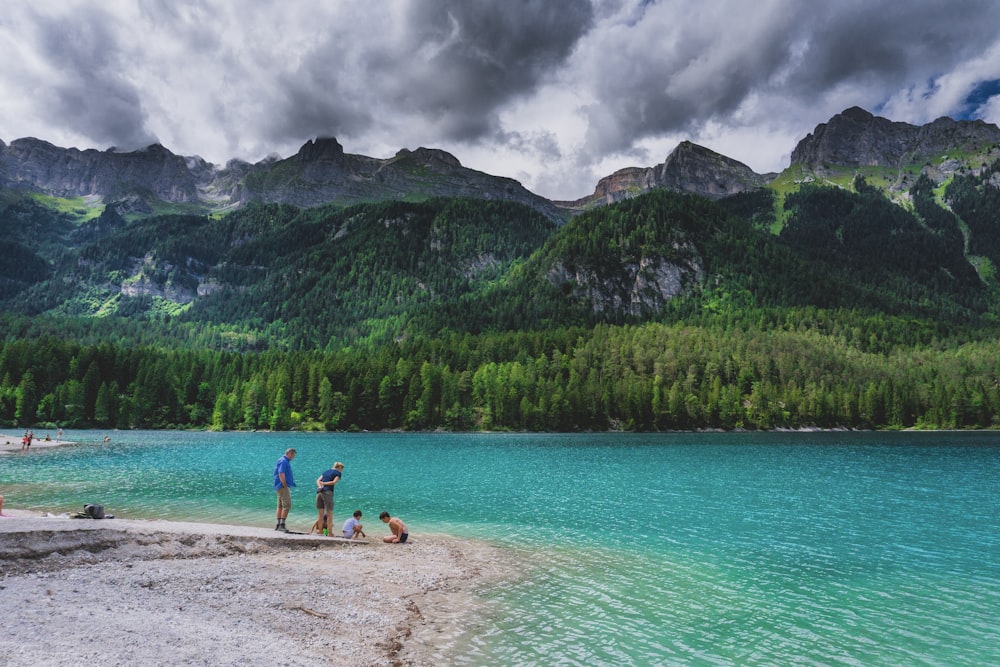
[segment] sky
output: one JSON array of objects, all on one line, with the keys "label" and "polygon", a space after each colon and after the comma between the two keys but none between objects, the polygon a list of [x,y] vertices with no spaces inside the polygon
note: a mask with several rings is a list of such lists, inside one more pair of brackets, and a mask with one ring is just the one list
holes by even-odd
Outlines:
[{"label": "sky", "polygon": [[856,105],[892,120],[921,125],[942,116],[1000,122],[1000,1],[979,0],[340,0],[4,0],[0,17],[0,140],[33,136],[63,147],[133,150],[158,142],[176,154],[197,155],[220,166],[235,157],[252,163],[270,156],[288,157],[314,137],[336,137],[347,153],[388,159],[402,148],[446,149],[469,168],[516,179],[531,191],[552,199],[575,199],[592,193],[598,180],[623,167],[661,164],[680,141],[689,140],[740,161],[761,173],[783,170],[796,143],[840,111]]}]

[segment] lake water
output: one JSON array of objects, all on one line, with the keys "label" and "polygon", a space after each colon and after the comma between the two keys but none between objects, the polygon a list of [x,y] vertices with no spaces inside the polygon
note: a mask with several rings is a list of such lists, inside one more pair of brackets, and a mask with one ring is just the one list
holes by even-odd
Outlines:
[{"label": "lake water", "polygon": [[405,519],[414,537],[430,531],[495,541],[528,559],[524,579],[484,592],[486,616],[472,624],[456,646],[455,665],[1000,665],[1000,433],[530,434],[322,434],[113,432],[111,444],[101,444],[104,433],[68,430],[63,437],[83,444],[0,457],[0,490],[13,508],[78,512],[86,502],[98,502],[119,517],[181,519],[273,527],[272,466],[287,446],[297,447],[291,527],[306,530],[314,519],[312,481],[335,460],[345,462],[344,478],[335,491],[338,526],[356,508],[363,509],[370,536],[387,532],[376,516],[384,509]]}]

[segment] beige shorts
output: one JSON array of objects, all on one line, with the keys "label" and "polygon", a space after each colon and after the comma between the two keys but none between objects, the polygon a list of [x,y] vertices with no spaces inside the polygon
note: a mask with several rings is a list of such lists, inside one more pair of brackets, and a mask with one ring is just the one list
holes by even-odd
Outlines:
[{"label": "beige shorts", "polygon": [[290,510],[292,506],[290,491],[289,487],[282,487],[277,490],[277,508],[281,510]]}]

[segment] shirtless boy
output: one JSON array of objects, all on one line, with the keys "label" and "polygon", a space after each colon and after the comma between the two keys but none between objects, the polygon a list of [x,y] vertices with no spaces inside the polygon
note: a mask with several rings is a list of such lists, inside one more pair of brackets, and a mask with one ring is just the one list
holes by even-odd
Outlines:
[{"label": "shirtless boy", "polygon": [[404,522],[399,517],[391,517],[388,512],[383,511],[380,515],[380,520],[384,523],[388,524],[392,534],[382,539],[387,543],[405,543],[408,538],[408,531]]}]

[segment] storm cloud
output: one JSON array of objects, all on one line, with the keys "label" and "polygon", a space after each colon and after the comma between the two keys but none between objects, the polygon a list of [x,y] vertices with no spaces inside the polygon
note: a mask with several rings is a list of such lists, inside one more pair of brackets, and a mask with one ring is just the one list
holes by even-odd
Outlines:
[{"label": "storm cloud", "polygon": [[900,121],[922,124],[942,115],[1000,121],[1000,36],[1000,4],[985,0],[842,1],[828,4],[789,0],[687,2],[680,0],[467,0],[400,0],[381,2],[301,0],[224,3],[190,0],[68,0],[56,4],[10,0],[0,15],[0,139],[36,136],[64,146],[133,149],[158,140],[172,151],[223,163],[233,156],[253,161],[275,153],[286,157],[315,136],[336,136],[347,152],[386,157],[405,147],[427,146],[448,150],[469,167],[517,179],[541,195],[569,200],[591,192],[597,179],[621,167],[659,164],[680,140],[692,140],[744,162],[760,172],[784,169],[796,142],[834,114],[855,105]]}]

